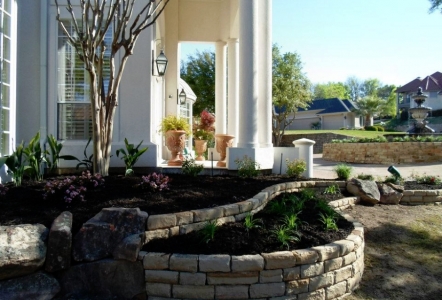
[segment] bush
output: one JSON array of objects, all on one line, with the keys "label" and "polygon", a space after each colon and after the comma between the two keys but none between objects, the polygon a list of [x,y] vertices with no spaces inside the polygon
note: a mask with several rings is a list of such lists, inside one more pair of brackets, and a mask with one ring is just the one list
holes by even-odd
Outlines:
[{"label": "bush", "polygon": [[427,175],[424,173],[423,175],[419,175],[414,173],[412,173],[411,178],[417,182],[417,183],[422,184],[437,185],[442,183],[440,176],[428,175]]},{"label": "bush", "polygon": [[378,128],[375,126],[366,126],[363,128],[367,131],[378,131]]},{"label": "bush", "polygon": [[200,164],[197,164],[194,159],[185,159],[182,165],[182,172],[183,174],[195,177],[196,176],[204,169],[204,166]]},{"label": "bush", "polygon": [[301,177],[302,173],[304,173],[307,169],[307,165],[305,161],[300,159],[291,161],[290,162],[287,158],[286,160],[287,169],[286,173],[289,177],[293,177],[297,178]]},{"label": "bush", "polygon": [[241,159],[237,159],[234,161],[238,168],[238,176],[242,177],[247,178],[255,177],[259,175],[260,165],[252,159],[246,155]]},{"label": "bush", "polygon": [[142,176],[142,180],[140,184],[138,184],[139,187],[144,188],[148,188],[152,190],[153,191],[162,191],[163,189],[167,190],[168,188],[169,177],[164,175],[160,173],[158,174],[154,172],[154,173],[150,174],[146,176]]},{"label": "bush", "polygon": [[334,169],[338,177],[338,179],[344,180],[348,180],[350,178],[352,171],[353,168],[350,166],[346,164],[338,164]]},{"label": "bush", "polygon": [[369,174],[365,174],[361,173],[363,174],[358,174],[357,177],[358,179],[363,180],[372,180],[370,181],[374,180],[374,176]]},{"label": "bush", "polygon": [[375,125],[374,127],[378,130],[375,131],[379,131],[384,132],[385,131],[384,127],[379,125]]}]

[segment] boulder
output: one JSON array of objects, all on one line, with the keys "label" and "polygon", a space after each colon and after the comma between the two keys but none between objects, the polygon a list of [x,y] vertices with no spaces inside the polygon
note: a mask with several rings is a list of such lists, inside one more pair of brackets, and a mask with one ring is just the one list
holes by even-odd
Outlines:
[{"label": "boulder", "polygon": [[380,203],[385,204],[392,204],[396,205],[399,204],[403,196],[403,187],[399,186],[390,183],[384,184],[386,183],[378,183],[378,188],[381,196],[380,197]]},{"label": "boulder", "polygon": [[62,295],[93,295],[97,299],[131,299],[140,294],[146,294],[145,287],[144,270],[141,261],[133,262],[118,260],[106,259],[98,261],[76,265],[65,271],[63,271],[59,279],[62,289]]},{"label": "boulder", "polygon": [[65,211],[60,214],[54,221],[49,232],[47,251],[46,259],[45,270],[49,272],[53,272],[69,268],[70,267],[71,259],[72,231],[71,233],[72,225],[72,221],[73,217],[71,212]]},{"label": "boulder", "polygon": [[31,225],[29,224],[22,224],[24,225],[4,226],[0,226],[0,280],[2,280],[22,276],[33,273],[44,265],[46,254],[46,247],[45,243],[48,233],[48,229],[44,226],[40,224]]},{"label": "boulder", "polygon": [[3,281],[0,282],[0,299],[16,300],[27,299],[40,300],[53,299],[56,294],[60,291],[60,286],[57,280],[51,276],[42,272],[38,272],[33,274]]},{"label": "boulder", "polygon": [[117,246],[113,252],[113,258],[116,259],[121,259],[130,261],[135,262],[137,259],[145,238],[144,233],[142,234],[137,234],[127,237]]},{"label": "boulder", "polygon": [[375,181],[366,180],[362,180],[354,178],[347,182],[347,190],[352,194],[360,198],[361,202],[372,205],[378,204],[380,200],[380,193],[378,189],[377,185]]},{"label": "boulder", "polygon": [[139,210],[139,208],[116,208],[105,208],[99,213],[91,219],[87,221],[76,235],[73,241],[73,257],[75,261],[92,261],[110,257],[113,253],[116,247],[128,237],[135,234],[144,234],[146,227],[146,222],[148,214]]}]

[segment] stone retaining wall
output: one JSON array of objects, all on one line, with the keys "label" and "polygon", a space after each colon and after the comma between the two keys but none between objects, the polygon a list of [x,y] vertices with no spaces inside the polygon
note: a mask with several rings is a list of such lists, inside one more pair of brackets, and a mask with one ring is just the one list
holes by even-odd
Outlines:
[{"label": "stone retaining wall", "polygon": [[407,205],[419,205],[436,204],[440,204],[442,201],[442,190],[406,190],[403,192],[403,196],[401,199],[400,204]]},{"label": "stone retaining wall", "polygon": [[323,159],[333,161],[352,163],[381,164],[404,163],[437,162],[442,162],[442,142],[390,142],[386,143],[342,143],[324,144],[323,151]]},{"label": "stone retaining wall", "polygon": [[[143,262],[148,299],[264,299],[278,297],[282,299],[335,299],[349,295],[359,285],[364,268],[364,227],[347,215],[343,216],[354,223],[355,229],[346,239],[321,246],[298,250],[237,256],[223,255],[194,255],[155,253],[140,253],[139,257]],[[242,220],[248,212],[255,212],[263,208],[267,202],[283,192],[296,192],[299,188],[327,186],[332,182],[293,182],[280,184],[267,188],[250,200],[218,208],[195,211],[152,218],[148,226],[151,230],[146,232],[147,240],[161,235],[166,236],[185,233],[202,227],[208,220],[233,221]],[[329,203],[335,210],[339,211],[357,203],[359,198],[351,197]],[[339,187],[344,188],[346,182],[340,182]],[[165,222],[160,222],[164,218]]]},{"label": "stone retaining wall", "polygon": [[332,133],[319,133],[317,134],[287,134],[283,136],[281,143],[281,147],[293,147],[292,142],[296,140],[304,138],[309,139],[315,141],[315,143],[313,146],[313,154],[323,153],[323,145],[327,143],[331,143],[332,139],[340,139],[340,140],[349,138],[347,137],[349,136]]}]

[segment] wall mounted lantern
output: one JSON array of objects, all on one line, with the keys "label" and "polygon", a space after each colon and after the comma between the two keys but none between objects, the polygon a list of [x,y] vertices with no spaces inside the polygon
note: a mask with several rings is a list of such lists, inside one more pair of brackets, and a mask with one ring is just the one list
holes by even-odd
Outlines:
[{"label": "wall mounted lantern", "polygon": [[157,68],[158,76],[164,76],[167,68],[168,60],[164,53],[164,52],[162,49],[161,51],[157,58],[154,60],[153,61],[154,54],[154,50],[152,50],[152,75],[155,76],[154,71],[154,64],[155,64]]},{"label": "wall mounted lantern", "polygon": [[187,96],[183,88],[180,93],[178,95],[178,99],[177,104],[179,104],[184,105],[186,102]]}]

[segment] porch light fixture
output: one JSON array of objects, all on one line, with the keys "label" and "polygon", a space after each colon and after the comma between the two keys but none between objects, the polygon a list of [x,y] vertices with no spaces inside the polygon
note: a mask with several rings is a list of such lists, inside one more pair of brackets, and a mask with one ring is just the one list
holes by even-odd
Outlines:
[{"label": "porch light fixture", "polygon": [[167,68],[168,60],[164,53],[164,52],[162,49],[161,51],[157,58],[154,60],[153,61],[154,54],[154,50],[152,50],[152,75],[155,76],[154,71],[154,64],[156,65],[158,76],[164,76]]},{"label": "porch light fixture", "polygon": [[178,96],[178,101],[177,105],[178,104],[184,105],[186,102],[187,96],[184,90],[185,89],[182,89]]}]

